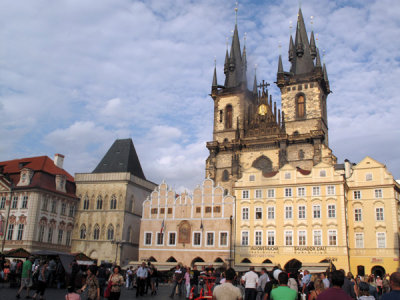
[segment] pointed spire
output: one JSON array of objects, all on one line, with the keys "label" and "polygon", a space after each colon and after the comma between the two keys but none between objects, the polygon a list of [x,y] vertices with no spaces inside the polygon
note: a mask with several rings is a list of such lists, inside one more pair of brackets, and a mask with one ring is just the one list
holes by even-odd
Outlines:
[{"label": "pointed spire", "polygon": [[[244,45],[242,57],[242,82],[247,83],[247,61],[246,50],[246,46]],[[246,41],[246,37],[245,35],[245,39]]]},{"label": "pointed spire", "polygon": [[259,94],[257,92],[257,79],[256,77],[257,65],[255,65],[255,72],[254,77],[253,90],[253,94],[255,95]]},{"label": "pointed spire", "polygon": [[316,50],[316,65],[314,66],[318,67],[321,67],[321,61],[318,47]]},{"label": "pointed spire", "polygon": [[313,59],[310,52],[310,45],[308,40],[307,33],[301,9],[299,9],[298,16],[294,49],[295,53],[293,59],[290,61],[292,62],[291,71],[294,75],[304,74],[305,73],[309,73],[313,71],[314,67]]},{"label": "pointed spire", "polygon": [[304,47],[300,31],[299,26],[297,26],[296,33],[296,54],[298,57],[302,57],[304,53]]},{"label": "pointed spire", "polygon": [[283,68],[282,59],[281,55],[279,55],[278,68],[278,74],[282,74],[284,73]]},{"label": "pointed spire", "polygon": [[310,40],[310,52],[312,59],[315,59],[316,55],[316,45],[314,37],[314,34],[312,30]]},{"label": "pointed spire", "polygon": [[216,59],[214,59],[214,71],[212,83],[212,91],[216,90],[218,85],[217,82],[216,64]]},{"label": "pointed spire", "polygon": [[229,55],[228,50],[227,48],[226,53],[224,65],[224,73],[227,73],[229,69]]},{"label": "pointed spire", "polygon": [[328,78],[327,71],[326,70],[326,66],[324,62],[323,67],[323,73],[324,79],[327,83],[329,81]]},{"label": "pointed spire", "polygon": [[289,61],[292,61],[294,57],[294,45],[292,35],[290,35],[289,51]]}]

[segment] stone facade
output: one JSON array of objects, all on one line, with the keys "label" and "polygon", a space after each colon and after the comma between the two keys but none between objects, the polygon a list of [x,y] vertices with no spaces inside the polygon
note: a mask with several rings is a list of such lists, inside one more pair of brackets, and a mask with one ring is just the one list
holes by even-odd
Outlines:
[{"label": "stone facade", "polygon": [[75,175],[77,187],[77,195],[80,199],[80,203],[76,219],[72,242],[72,252],[83,252],[93,259],[100,261],[116,262],[123,265],[138,258],[139,231],[142,206],[144,200],[154,188],[155,184],[139,178],[127,172],[128,173],[79,173]]},{"label": "stone facade", "polygon": [[143,215],[140,228],[140,260],[147,260],[159,262],[181,262],[185,265],[191,266],[196,262],[224,262],[229,263],[233,256],[233,248],[231,248],[231,239],[233,231],[233,221],[235,217],[234,198],[230,195],[224,195],[224,189],[219,186],[215,187],[212,179],[206,179],[201,186],[195,188],[192,195],[185,193],[178,195],[164,183],[158,186],[143,204]]}]

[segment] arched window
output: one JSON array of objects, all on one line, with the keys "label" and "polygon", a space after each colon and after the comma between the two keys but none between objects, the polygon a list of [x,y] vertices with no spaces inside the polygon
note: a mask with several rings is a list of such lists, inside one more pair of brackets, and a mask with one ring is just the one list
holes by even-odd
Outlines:
[{"label": "arched window", "polygon": [[227,182],[225,181],[229,181],[229,174],[228,170],[224,170],[222,176],[222,181]]},{"label": "arched window", "polygon": [[304,152],[301,148],[298,153],[298,158],[300,159],[304,159]]},{"label": "arched window", "polygon": [[131,233],[132,231],[130,226],[129,225],[127,232],[126,240],[127,242],[131,242]]},{"label": "arched window", "polygon": [[117,200],[115,195],[113,195],[111,196],[110,205],[110,209],[116,209],[117,205]]},{"label": "arched window", "polygon": [[128,210],[129,212],[133,212],[133,205],[134,201],[133,196],[132,196],[129,202]]},{"label": "arched window", "polygon": [[101,196],[98,196],[97,201],[97,209],[100,210],[102,209],[103,201]]},{"label": "arched window", "polygon": [[232,128],[233,112],[233,110],[232,105],[227,105],[225,111],[225,128],[227,129]]},{"label": "arched window", "polygon": [[110,224],[108,227],[107,232],[107,239],[109,240],[113,240],[114,238],[114,229],[113,225]]},{"label": "arched window", "polygon": [[97,223],[94,227],[93,235],[93,239],[95,240],[99,240],[100,234],[100,228],[98,224]]},{"label": "arched window", "polygon": [[89,197],[86,195],[84,198],[83,204],[83,208],[84,210],[88,210],[89,208]]},{"label": "arched window", "polygon": [[80,228],[80,239],[86,239],[86,228],[85,224],[82,224]]},{"label": "arched window", "polygon": [[304,118],[305,116],[305,100],[304,95],[299,95],[297,98],[297,110],[296,108],[297,113],[297,117],[300,118]]}]

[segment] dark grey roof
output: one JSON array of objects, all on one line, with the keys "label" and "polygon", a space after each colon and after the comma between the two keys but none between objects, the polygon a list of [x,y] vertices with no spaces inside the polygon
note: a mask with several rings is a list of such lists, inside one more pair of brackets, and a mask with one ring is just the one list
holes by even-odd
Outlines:
[{"label": "dark grey roof", "polygon": [[139,160],[133,144],[132,139],[117,139],[110,148],[106,154],[98,165],[92,173],[103,173],[124,172],[128,172],[139,178],[146,180]]},{"label": "dark grey roof", "polygon": [[335,164],[334,166],[335,170],[344,170],[345,168],[344,164]]},{"label": "dark grey roof", "polygon": [[309,44],[305,25],[301,9],[299,9],[298,16],[294,49],[295,53],[293,59],[291,68],[291,72],[295,75],[307,73],[314,71],[314,66]]}]

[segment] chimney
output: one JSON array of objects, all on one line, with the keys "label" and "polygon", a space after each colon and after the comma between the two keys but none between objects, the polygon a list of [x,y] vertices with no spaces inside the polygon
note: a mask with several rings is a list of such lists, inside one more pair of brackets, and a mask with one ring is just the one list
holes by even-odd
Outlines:
[{"label": "chimney", "polygon": [[352,175],[352,169],[350,161],[347,159],[346,158],[344,162],[345,170],[345,176],[346,180],[348,178]]},{"label": "chimney", "polygon": [[58,167],[62,169],[63,169],[64,155],[60,154],[55,154],[54,160],[54,164]]}]

